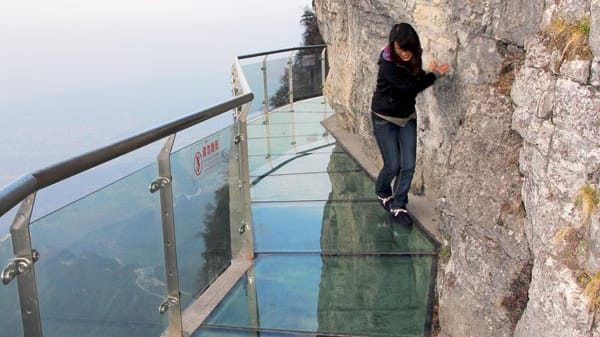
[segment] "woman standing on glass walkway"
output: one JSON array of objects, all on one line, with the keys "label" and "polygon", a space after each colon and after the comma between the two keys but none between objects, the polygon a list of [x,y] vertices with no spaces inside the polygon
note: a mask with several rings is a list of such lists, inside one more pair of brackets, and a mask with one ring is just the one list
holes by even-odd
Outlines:
[{"label": "woman standing on glass walkway", "polygon": [[417,94],[433,84],[437,78],[447,73],[450,68],[448,64],[438,64],[432,60],[426,73],[422,68],[422,51],[420,41],[417,33],[412,26],[406,23],[401,23],[393,26],[390,32],[388,43],[381,52],[378,63],[379,67],[377,81],[371,104],[373,128],[375,137],[383,159],[383,167],[378,176],[375,185],[376,195],[381,205],[390,212],[396,222],[406,224],[411,223],[411,219],[407,213],[408,193],[414,173],[416,160],[417,125],[416,118],[415,101]]}]

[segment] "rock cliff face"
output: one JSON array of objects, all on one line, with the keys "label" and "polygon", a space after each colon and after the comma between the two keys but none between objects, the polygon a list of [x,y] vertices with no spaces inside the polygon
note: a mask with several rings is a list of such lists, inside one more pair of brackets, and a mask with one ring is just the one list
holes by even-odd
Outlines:
[{"label": "rock cliff face", "polygon": [[[369,108],[377,70],[376,60],[393,22],[410,22],[419,32],[424,51],[424,65],[432,58],[451,64],[453,70],[418,98],[419,156],[412,191],[434,201],[441,220],[439,226],[450,244],[452,256],[439,272],[437,289],[439,297],[441,334],[453,337],[476,336],[600,336],[594,313],[590,313],[590,297],[582,295],[584,288],[600,269],[600,218],[591,201],[600,184],[600,0],[487,0],[477,1],[463,0],[399,1],[377,0],[346,1],[338,0],[315,0],[315,8],[323,36],[328,46],[329,73],[325,92],[341,123],[362,138],[365,149],[377,162],[377,148],[372,135]],[[550,32],[559,17],[563,23],[579,23],[560,33],[570,35],[589,29],[591,54],[564,52],[575,48],[570,38],[560,43]]]}]

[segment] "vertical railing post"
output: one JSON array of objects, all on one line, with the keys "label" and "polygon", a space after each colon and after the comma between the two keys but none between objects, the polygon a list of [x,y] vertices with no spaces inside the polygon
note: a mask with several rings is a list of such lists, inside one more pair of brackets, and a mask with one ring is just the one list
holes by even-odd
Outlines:
[{"label": "vertical railing post", "polygon": [[[231,239],[232,259],[250,260],[254,259],[253,233],[250,196],[250,184],[248,151],[247,118],[251,103],[248,103],[234,110],[233,141],[233,149],[229,164],[230,170],[230,195]],[[233,82],[233,94],[236,95],[243,93],[241,88],[248,87],[242,74],[238,74],[241,70],[237,61],[234,64],[232,72]],[[243,80],[245,84],[239,83]]]},{"label": "vertical railing post", "polygon": [[294,99],[293,76],[293,58],[294,52],[292,51],[289,56],[288,63],[289,85],[289,92],[290,110],[289,108],[290,113],[290,117],[291,139],[291,144],[294,148],[294,152],[296,152],[296,146],[295,148],[296,143],[295,134],[295,124],[294,107],[293,102],[294,104]]},{"label": "vertical railing post", "polygon": [[159,305],[159,314],[169,312],[169,325],[166,336],[171,337],[183,337],[182,326],[179,283],[177,259],[174,214],[170,157],[175,138],[175,135],[170,135],[158,156],[158,171],[159,177],[151,183],[150,188],[151,194],[160,190],[161,215],[163,238],[163,244],[165,264],[165,270],[167,286],[167,298]]},{"label": "vertical railing post", "polygon": [[266,152],[265,157],[269,163],[272,163],[271,156],[270,132],[269,117],[269,97],[268,93],[267,70],[267,62],[268,54],[263,59],[262,67],[261,67],[263,79],[263,123],[266,129],[266,135],[265,139],[266,145]]},{"label": "vertical railing post", "polygon": [[[327,117],[327,97],[325,97],[325,77],[327,76],[327,72],[325,68],[327,66],[327,62],[326,56],[327,48],[323,48],[323,50],[321,53],[321,96],[323,96],[323,100],[321,103],[323,106],[323,119],[324,121]],[[324,129],[323,134],[324,137],[328,135],[329,134],[326,129],[325,131]]]},{"label": "vertical railing post", "polygon": [[288,77],[289,89],[289,96],[290,112],[294,112],[294,105],[293,107],[294,99],[293,76],[293,60],[292,56],[294,55],[294,51],[291,51],[288,60],[288,73],[289,79]]},{"label": "vertical railing post", "polygon": [[12,279],[17,278],[18,292],[20,304],[24,337],[42,337],[42,331],[37,287],[34,268],[34,264],[39,258],[39,253],[32,249],[30,233],[30,224],[31,216],[35,199],[35,192],[22,201],[22,202],[11,226],[10,230],[13,248],[13,252],[15,257],[2,271],[2,280],[4,284],[8,284]]},{"label": "vertical railing post", "polygon": [[[325,105],[326,103],[326,98],[324,92],[325,85],[326,81],[326,48],[323,48],[323,50],[321,54],[321,66],[322,82],[321,86],[322,92],[321,92],[323,99],[322,104]],[[326,107],[324,107],[324,111],[326,111]]]},{"label": "vertical railing post", "polygon": [[241,216],[239,227],[236,232],[232,232],[232,235],[237,235],[238,248],[237,257],[246,260],[254,258],[253,237],[252,230],[250,204],[250,182],[249,173],[248,150],[247,123],[247,116],[249,108],[249,103],[237,109],[236,124],[238,128],[235,128],[234,143],[236,144],[237,170],[238,179],[237,184],[239,192],[239,196]]},{"label": "vertical railing post", "polygon": [[[327,117],[327,101],[326,96],[324,92],[327,72],[326,71],[326,48],[323,48],[323,50],[321,53],[321,70],[322,80],[321,89],[322,101],[321,103],[323,107],[323,119],[324,121]],[[327,136],[329,131],[325,130],[324,129],[323,136]]]},{"label": "vertical railing post", "polygon": [[262,67],[261,67],[263,79],[263,105],[264,119],[263,123],[268,125],[269,121],[269,99],[268,92],[267,71],[267,61],[268,55],[265,55],[263,59]]}]

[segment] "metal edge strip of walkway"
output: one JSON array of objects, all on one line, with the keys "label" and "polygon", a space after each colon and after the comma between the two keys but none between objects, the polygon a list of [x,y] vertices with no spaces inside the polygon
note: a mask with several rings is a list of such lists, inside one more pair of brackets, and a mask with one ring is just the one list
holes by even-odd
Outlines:
[{"label": "metal edge strip of walkway", "polygon": [[244,274],[252,265],[255,260],[232,260],[230,265],[199,297],[182,313],[182,324],[184,337],[188,337],[197,330],[210,314]]}]

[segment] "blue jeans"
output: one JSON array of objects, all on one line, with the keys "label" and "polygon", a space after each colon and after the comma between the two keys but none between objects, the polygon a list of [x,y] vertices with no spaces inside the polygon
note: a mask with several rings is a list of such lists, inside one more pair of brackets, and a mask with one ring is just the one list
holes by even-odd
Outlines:
[{"label": "blue jeans", "polygon": [[416,119],[411,119],[403,128],[397,125],[372,114],[372,118],[374,134],[383,159],[383,167],[378,176],[375,185],[375,191],[378,196],[385,197],[393,195],[394,199],[390,207],[393,209],[402,207],[403,209],[408,202],[408,193],[413,177],[415,168],[416,160],[417,124]]}]

